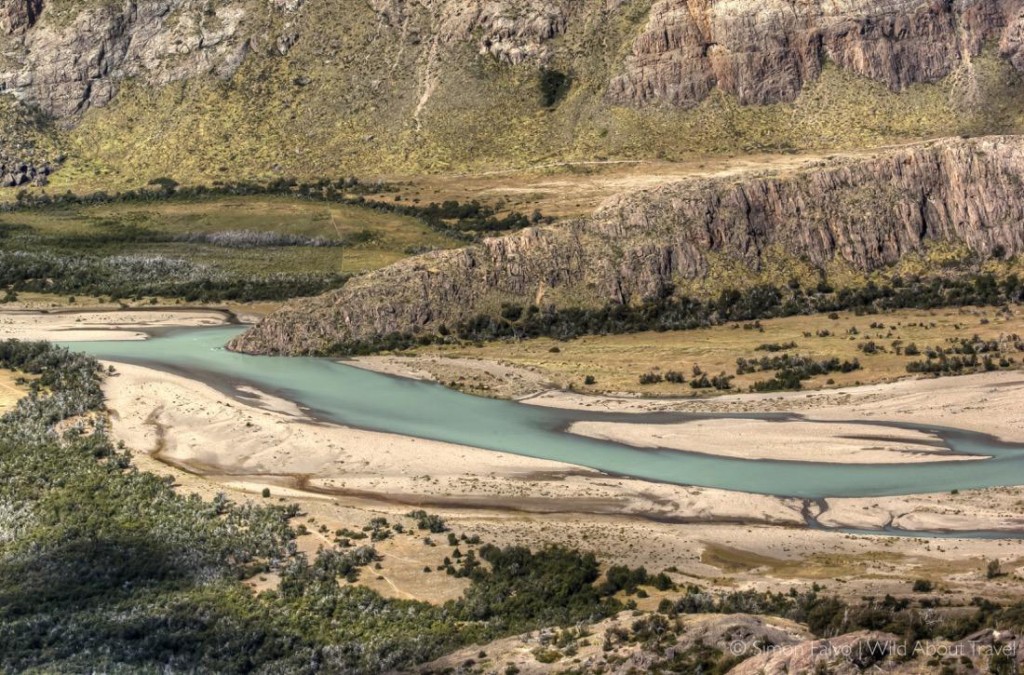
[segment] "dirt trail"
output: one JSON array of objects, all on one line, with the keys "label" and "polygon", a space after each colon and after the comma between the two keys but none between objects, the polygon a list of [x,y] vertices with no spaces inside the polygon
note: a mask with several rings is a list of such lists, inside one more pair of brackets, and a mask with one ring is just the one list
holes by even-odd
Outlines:
[{"label": "dirt trail", "polygon": [[613,159],[574,162],[570,161],[551,162],[523,168],[437,176],[395,176],[388,180],[408,185],[402,196],[427,202],[452,199],[460,201],[478,200],[484,203],[503,203],[507,209],[528,213],[535,209],[546,215],[558,217],[575,217],[589,214],[610,197],[620,193],[649,188],[685,179],[724,178],[762,172],[785,173],[828,159],[866,157],[888,150],[920,144],[916,141],[834,153],[760,154],[733,156],[696,156],[675,162]]}]

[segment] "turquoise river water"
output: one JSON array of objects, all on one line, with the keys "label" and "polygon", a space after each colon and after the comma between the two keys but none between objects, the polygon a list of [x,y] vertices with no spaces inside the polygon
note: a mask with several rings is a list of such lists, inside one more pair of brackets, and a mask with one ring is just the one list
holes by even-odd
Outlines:
[{"label": "turquoise river water", "polygon": [[[228,352],[222,346],[242,329],[236,326],[168,331],[149,340],[72,343],[65,345],[106,360],[147,365],[186,375],[226,389],[244,383],[295,401],[318,417],[347,425],[565,462],[609,473],[662,482],[811,499],[834,497],[885,496],[1024,484],[1024,447],[1002,443],[985,435],[944,428],[919,427],[892,423],[892,427],[925,429],[956,452],[987,456],[973,461],[942,461],[902,464],[862,465],[735,459],[674,450],[642,449],[573,435],[564,431],[572,422],[582,420],[663,423],[730,415],[596,413],[558,410],[461,394],[438,385],[378,374],[325,359],[251,356]],[[742,415],[762,419],[795,419],[790,415]]]}]

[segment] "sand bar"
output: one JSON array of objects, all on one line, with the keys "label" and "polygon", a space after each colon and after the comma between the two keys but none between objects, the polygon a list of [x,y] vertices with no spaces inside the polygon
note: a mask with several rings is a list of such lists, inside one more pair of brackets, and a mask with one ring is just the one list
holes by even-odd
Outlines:
[{"label": "sand bar", "polygon": [[639,447],[662,448],[739,458],[823,462],[845,464],[878,464],[976,459],[980,457],[952,453],[932,435],[918,431],[887,427],[836,422],[796,421],[772,421],[752,419],[712,419],[694,421],[681,424],[641,424],[594,422],[578,422],[569,427],[572,433]]},{"label": "sand bar", "polygon": [[705,413],[749,413],[796,412],[805,419],[824,422],[855,421],[873,421],[899,422],[955,428],[986,434],[1010,443],[1024,443],[1024,371],[997,371],[952,377],[908,379],[897,382],[812,392],[793,392],[766,394],[739,394],[703,399],[644,399],[602,396],[589,396],[568,392],[549,392],[530,398],[527,404],[573,409],[639,413],[665,411]]}]

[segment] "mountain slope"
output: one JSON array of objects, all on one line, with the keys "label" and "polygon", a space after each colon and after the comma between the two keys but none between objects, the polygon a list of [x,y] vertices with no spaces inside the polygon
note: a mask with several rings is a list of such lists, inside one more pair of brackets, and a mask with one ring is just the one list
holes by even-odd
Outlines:
[{"label": "mountain slope", "polygon": [[862,274],[890,266],[939,244],[962,247],[981,257],[1014,255],[1024,251],[1024,138],[992,137],[974,140],[947,140],[889,151],[872,158],[824,161],[789,174],[687,180],[614,198],[591,217],[560,225],[529,229],[460,250],[437,252],[404,261],[351,281],[345,288],[318,298],[297,301],[269,317],[231,344],[234,349],[259,353],[300,353],[322,350],[339,341],[368,339],[395,332],[433,331],[483,313],[497,313],[502,302],[559,307],[596,307],[611,303],[630,304],[661,297],[719,270],[730,270],[732,285],[742,285],[744,275],[754,281],[774,265],[796,270],[846,269]]},{"label": "mountain slope", "polygon": [[110,181],[131,182],[166,174],[188,183],[218,179],[457,170],[480,166],[521,166],[547,158],[674,157],[685,153],[844,147],[915,137],[969,133],[1010,133],[1023,129],[1024,5],[1020,0],[860,0],[790,2],[783,0],[438,0],[428,3],[389,0],[4,0],[0,5],[0,88],[62,126],[71,163],[109,172]]}]

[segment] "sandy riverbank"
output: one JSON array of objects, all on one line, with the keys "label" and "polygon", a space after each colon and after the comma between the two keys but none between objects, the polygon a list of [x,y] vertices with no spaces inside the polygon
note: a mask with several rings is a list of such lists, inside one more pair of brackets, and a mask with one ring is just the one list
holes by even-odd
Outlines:
[{"label": "sandy riverbank", "polygon": [[867,424],[873,420],[953,427],[987,434],[1009,442],[1024,442],[1024,371],[1003,371],[948,378],[925,378],[839,389],[763,394],[738,394],[707,398],[661,399],[591,395],[544,389],[544,376],[536,371],[482,359],[460,359],[434,356],[426,357],[375,356],[352,359],[351,365],[383,373],[442,382],[472,392],[520,400],[526,404],[567,409],[641,413],[670,411],[698,413],[799,413],[801,421],[773,422],[750,420],[707,420],[675,425],[583,422],[572,425],[572,433],[643,447],[659,447],[741,458],[846,463],[900,463],[972,459],[963,455],[952,455],[933,435]]},{"label": "sandy riverbank", "polygon": [[321,423],[308,417],[289,402],[247,388],[243,400],[229,400],[219,391],[200,382],[143,367],[116,364],[117,375],[108,379],[105,387],[116,435],[128,445],[171,465],[203,473],[229,485],[259,493],[263,486],[279,486],[332,496],[410,505],[421,504],[530,513],[556,513],[563,512],[632,515],[683,522],[690,520],[754,521],[801,525],[801,502],[770,497],[648,483],[640,480],[610,478],[594,471],[567,464],[439,442]]},{"label": "sandy riverbank", "polygon": [[[616,478],[567,464],[328,424],[311,419],[290,402],[241,386],[233,398],[200,382],[142,367],[121,365],[105,387],[119,437],[151,459],[213,477],[220,483],[256,493],[265,486],[355,501],[543,514],[578,513],[641,517],[661,521],[803,525],[805,504],[793,500]],[[674,425],[579,422],[573,431],[639,446],[658,446],[748,458],[803,459],[841,463],[918,462],[951,457],[929,434],[867,425],[837,424],[829,420],[895,419],[930,424],[948,424],[990,432],[1013,441],[1020,433],[1024,412],[1017,407],[1024,381],[1020,374],[1001,372],[969,377],[910,381],[813,394],[739,395],[699,401],[642,401],[551,392],[530,399],[532,404],[625,411],[677,410],[750,412],[797,410],[822,424],[748,420],[706,420]],[[888,525],[934,529],[1005,529],[1017,525],[999,499],[965,519],[962,508],[946,509],[941,494],[903,499],[831,500],[821,522],[830,526],[882,527]],[[100,330],[105,338],[138,339],[145,328],[223,323],[227,316],[213,311],[9,314],[2,317],[11,334],[86,339]]]},{"label": "sandy riverbank", "polygon": [[195,310],[136,309],[123,311],[60,310],[47,312],[25,311],[0,311],[0,339],[43,340],[64,342],[73,341],[116,340],[141,340],[147,337],[145,330],[175,327],[196,327],[224,325],[229,322],[228,313],[215,310]]},{"label": "sandy riverbank", "polygon": [[[313,528],[357,527],[377,514],[395,517],[419,506],[443,515],[461,531],[473,532],[494,543],[536,545],[555,542],[597,551],[605,560],[660,569],[673,566],[685,577],[723,585],[767,589],[780,585],[843,580],[839,593],[874,594],[897,591],[915,575],[957,574],[956,589],[967,598],[985,584],[984,561],[995,556],[1015,566],[1024,561],[1023,542],[950,539],[927,543],[910,538],[862,537],[805,528],[805,510],[829,527],[918,527],[937,530],[1020,529],[1016,506],[1024,496],[1024,489],[1011,488],[894,498],[828,500],[826,509],[803,501],[610,477],[566,464],[319,423],[288,402],[248,390],[238,400],[200,382],[140,367],[117,365],[118,374],[105,382],[115,435],[135,451],[140,468],[173,475],[182,488],[209,496],[222,489],[237,499],[257,499],[264,486],[277,498],[300,501]],[[461,586],[427,595],[418,575],[435,550],[402,541],[378,545],[388,562],[380,579],[366,582],[388,595],[442,600]],[[314,531],[307,546],[314,548],[323,538]]]},{"label": "sandy riverbank", "polygon": [[1024,371],[998,371],[945,378],[906,379],[898,382],[813,392],[792,392],[768,394],[740,394],[697,400],[658,400],[596,396],[592,397],[566,392],[549,392],[530,398],[528,403],[534,405],[619,412],[657,412],[661,411],[741,413],[797,412],[805,419],[829,423],[854,420],[878,420],[950,427],[987,434],[1008,442],[1024,443],[1024,406],[1019,405],[1024,398]]},{"label": "sandy riverbank", "polygon": [[[139,366],[116,365],[117,375],[108,379],[105,388],[114,423],[114,433],[130,447],[170,465],[201,474],[226,485],[256,494],[267,486],[347,501],[526,514],[580,514],[622,516],[674,523],[804,525],[804,510],[818,516],[819,506],[798,500],[704,488],[669,485],[612,476],[567,464],[318,422],[287,401],[246,388],[243,398],[234,400],[204,383]],[[888,526],[930,530],[993,530],[1022,528],[1015,506],[1024,490],[1009,488],[966,491],[953,497],[947,494],[859,499],[829,499],[820,520],[826,526],[877,529]]]}]

